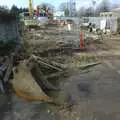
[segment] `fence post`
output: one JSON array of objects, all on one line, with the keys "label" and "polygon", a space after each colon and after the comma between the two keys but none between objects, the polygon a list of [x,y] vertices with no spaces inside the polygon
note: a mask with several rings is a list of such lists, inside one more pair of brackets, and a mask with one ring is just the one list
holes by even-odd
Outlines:
[{"label": "fence post", "polygon": [[82,32],[80,32],[80,49],[83,50],[85,49],[85,45],[84,38],[84,33]]}]

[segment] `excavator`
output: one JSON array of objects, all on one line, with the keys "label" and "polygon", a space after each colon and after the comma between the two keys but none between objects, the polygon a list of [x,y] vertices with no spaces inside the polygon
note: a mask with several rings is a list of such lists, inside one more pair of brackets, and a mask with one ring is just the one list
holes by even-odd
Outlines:
[{"label": "excavator", "polygon": [[[43,91],[57,91],[60,90],[49,81],[48,80],[44,75],[41,70],[39,66],[41,64],[42,66],[48,63],[45,63],[45,59],[44,61],[43,59],[44,63],[42,64],[41,63],[39,64],[38,62],[39,60],[36,56],[32,55],[30,59],[20,62],[18,66],[17,66],[13,72],[14,77],[12,81],[12,86],[17,95],[25,100],[30,101],[41,101],[54,102],[52,101],[54,100]],[[35,14],[32,5],[32,0],[29,0],[29,12],[27,13],[23,13],[24,17],[24,23],[27,27],[28,26],[36,25],[32,23],[35,21],[34,16],[38,16],[37,17],[39,18],[41,11],[40,13],[39,7],[37,7],[36,14],[36,15]],[[56,69],[55,67],[52,67],[52,65],[46,65],[50,67],[44,69],[48,70],[52,70],[56,71]],[[23,75],[24,77],[21,80],[21,78]],[[59,70],[61,71],[61,69],[59,69],[57,71],[59,72]],[[30,63],[32,64],[29,64]]]},{"label": "excavator", "polygon": [[32,0],[28,0],[29,3],[28,12],[24,12],[20,14],[20,20],[22,24],[25,28],[36,27],[37,26],[37,22],[34,18],[33,20],[34,15],[33,2]]},{"label": "excavator", "polygon": [[29,16],[33,16],[33,1],[32,0],[28,0],[29,2]]},{"label": "excavator", "polygon": [[27,28],[40,26],[49,22],[49,18],[51,18],[52,14],[47,6],[43,8],[39,6],[38,5],[35,11],[33,8],[33,0],[28,0],[29,4],[28,10],[30,11],[22,13],[21,12],[20,17],[22,19],[20,19],[23,23],[26,28],[27,26]]}]

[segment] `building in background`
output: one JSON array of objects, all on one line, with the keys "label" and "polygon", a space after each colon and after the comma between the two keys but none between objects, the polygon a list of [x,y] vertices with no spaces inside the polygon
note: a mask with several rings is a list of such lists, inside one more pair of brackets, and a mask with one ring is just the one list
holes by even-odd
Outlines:
[{"label": "building in background", "polygon": [[115,31],[120,33],[120,8],[114,8],[116,9],[111,9],[110,12],[102,12],[100,13],[100,17],[106,19],[107,26],[111,26],[109,28]]},{"label": "building in background", "polygon": [[53,14],[53,18],[54,20],[61,19],[61,17],[64,17],[65,15],[64,11],[55,11]]},{"label": "building in background", "polygon": [[65,16],[64,11],[55,11],[53,15],[55,16],[53,17],[64,17]]},{"label": "building in background", "polygon": [[120,8],[116,8],[114,9],[113,9],[109,12],[102,12],[100,13],[100,17],[116,17],[120,18]]}]

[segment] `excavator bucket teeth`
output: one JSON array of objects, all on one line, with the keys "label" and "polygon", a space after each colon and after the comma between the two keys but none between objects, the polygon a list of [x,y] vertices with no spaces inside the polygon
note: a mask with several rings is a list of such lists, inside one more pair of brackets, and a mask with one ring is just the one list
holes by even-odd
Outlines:
[{"label": "excavator bucket teeth", "polygon": [[37,100],[47,101],[51,101],[51,98],[45,94],[41,87],[37,84],[30,71],[26,64],[26,61],[23,61],[18,65],[16,71],[15,69],[13,73],[14,75],[14,79],[13,77],[12,84],[13,88],[18,96],[22,97],[24,99],[30,101],[28,100],[32,101]]},{"label": "excavator bucket teeth", "polygon": [[33,68],[32,66],[31,72],[36,81],[39,86],[43,87],[43,89],[52,90],[59,90],[59,89],[55,87],[52,83],[51,84],[43,74],[38,64],[37,63],[33,63]]}]

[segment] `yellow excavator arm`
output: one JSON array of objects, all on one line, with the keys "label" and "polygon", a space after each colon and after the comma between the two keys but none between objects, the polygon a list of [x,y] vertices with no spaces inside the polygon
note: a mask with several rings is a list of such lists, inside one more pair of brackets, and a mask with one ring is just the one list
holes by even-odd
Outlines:
[{"label": "yellow excavator arm", "polygon": [[29,15],[32,16],[33,14],[33,1],[32,0],[28,0],[29,2]]}]

